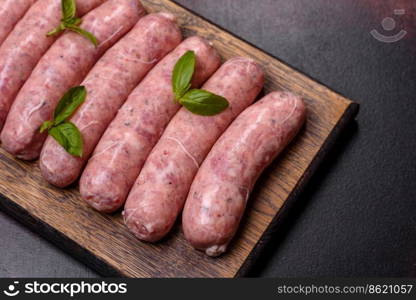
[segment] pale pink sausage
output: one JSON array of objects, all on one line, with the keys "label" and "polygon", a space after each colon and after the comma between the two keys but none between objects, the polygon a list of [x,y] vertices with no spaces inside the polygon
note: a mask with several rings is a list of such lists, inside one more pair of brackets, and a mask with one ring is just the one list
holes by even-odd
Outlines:
[{"label": "pale pink sausage", "polygon": [[134,26],[140,17],[144,14],[144,10],[137,0],[109,0],[85,16],[81,27],[95,35],[100,43],[97,48],[86,38],[78,34],[71,32],[64,33],[54,44],[42,58],[19,93],[10,111],[1,134],[1,138],[4,149],[19,158],[29,160],[38,158],[43,143],[47,136],[46,132],[41,134],[38,129],[43,122],[52,118],[55,107],[60,99],[68,89],[80,83],[90,69],[103,53],[121,37]]},{"label": "pale pink sausage", "polygon": [[94,208],[103,212],[112,212],[120,208],[124,203],[130,189],[138,175],[145,160],[153,147],[159,139],[165,127],[180,107],[175,101],[171,83],[172,71],[177,61],[187,50],[194,50],[197,60],[193,86],[198,87],[219,67],[221,60],[216,50],[203,39],[198,37],[191,37],[182,42],[178,47],[154,67],[128,98],[100,140],[80,179],[80,191],[83,198]]},{"label": "pale pink sausage", "polygon": [[119,42],[108,51],[97,63],[87,76],[81,85],[85,86],[87,91],[87,99],[70,120],[79,128],[83,137],[84,149],[82,158],[73,156],[66,152],[64,148],[55,141],[52,137],[48,137],[43,147],[40,158],[40,167],[43,177],[50,183],[60,187],[67,186],[76,180],[80,174],[83,167],[103,133],[129,94],[137,85],[154,65],[181,42],[182,37],[173,15],[165,13],[161,14],[152,14],[142,18],[132,30]]},{"label": "pale pink sausage", "polygon": [[[10,108],[17,94],[43,55],[56,39],[56,36],[46,37],[47,32],[58,26],[62,17],[61,0],[37,0],[29,9],[22,19],[19,21],[1,45],[0,52],[0,131],[3,126]],[[103,3],[105,0],[77,0],[78,15],[81,16]],[[16,2],[21,0],[9,0]],[[4,18],[0,18],[1,19],[4,24]]]},{"label": "pale pink sausage", "polygon": [[183,108],[178,112],[169,124],[158,143],[152,151],[147,160],[127,199],[124,212],[125,222],[129,229],[140,239],[152,242],[158,241],[169,232],[182,208],[193,179],[200,165],[215,142],[235,117],[254,101],[263,86],[264,80],[264,74],[259,65],[250,59],[242,58],[234,58],[225,63],[206,83],[203,88],[211,92],[225,97],[230,103],[230,107],[220,114],[210,117],[196,115]]},{"label": "pale pink sausage", "polygon": [[182,224],[186,239],[196,248],[204,251],[208,256],[217,256],[226,251],[227,246],[233,237],[237,229],[244,212],[249,195],[256,181],[262,172],[288,144],[300,129],[305,119],[305,107],[302,99],[288,92],[275,92],[268,95],[258,102],[247,109],[234,121],[217,142],[212,149],[196,175],[188,196],[183,213],[183,220]]},{"label": "pale pink sausage", "polygon": [[23,16],[29,8],[36,0],[2,0],[0,3],[0,18],[1,22],[0,31],[0,46],[17,23]]}]

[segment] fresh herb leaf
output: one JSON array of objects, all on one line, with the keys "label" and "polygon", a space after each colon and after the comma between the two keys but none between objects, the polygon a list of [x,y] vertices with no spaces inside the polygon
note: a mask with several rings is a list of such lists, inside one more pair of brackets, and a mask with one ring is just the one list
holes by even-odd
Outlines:
[{"label": "fresh herb leaf", "polygon": [[62,22],[59,26],[47,33],[48,38],[50,36],[52,36],[58,34],[65,30],[65,26]]},{"label": "fresh herb leaf", "polygon": [[177,62],[174,68],[172,76],[172,81],[173,89],[175,96],[176,100],[178,100],[190,89],[192,77],[194,73],[195,69],[196,59],[194,51],[187,51]]},{"label": "fresh herb leaf", "polygon": [[81,19],[76,17],[76,0],[61,0],[62,12],[62,16],[61,23],[54,29],[48,32],[47,35],[49,37],[60,33],[66,30],[69,30],[77,33],[85,37],[93,43],[97,48],[98,44],[97,38],[91,33],[79,27],[82,21]]},{"label": "fresh herb leaf", "polygon": [[66,138],[58,128],[59,127],[51,127],[48,132],[64,149],[68,149],[68,142]]},{"label": "fresh herb leaf", "polygon": [[56,126],[52,127],[49,131],[49,134],[70,154],[78,157],[82,157],[83,149],[83,142],[81,134],[77,127],[73,123],[66,121]]},{"label": "fresh herb leaf", "polygon": [[225,98],[207,91],[198,89],[194,89],[189,91],[179,100],[182,105],[187,109],[193,113],[200,115],[207,116],[212,116],[220,113],[224,111],[229,105],[228,101]]},{"label": "fresh herb leaf", "polygon": [[68,20],[74,18],[76,14],[76,1],[74,0],[62,0],[61,4],[62,8],[63,20]]},{"label": "fresh herb leaf", "polygon": [[82,23],[82,19],[78,18],[70,18],[72,19],[66,20],[62,23],[66,25],[63,26],[72,25],[80,25]]},{"label": "fresh herb leaf", "polygon": [[83,102],[85,101],[87,93],[85,86],[78,86],[73,88],[72,88],[62,97],[57,106],[54,113],[54,125],[56,126],[60,124],[70,117]]},{"label": "fresh herb leaf", "polygon": [[40,133],[42,133],[47,130],[48,130],[53,127],[54,123],[53,125],[53,121],[46,121],[41,125],[40,129]]},{"label": "fresh herb leaf", "polygon": [[69,154],[76,156],[81,157],[83,152],[83,142],[81,134],[76,125],[67,120],[86,99],[87,92],[85,86],[78,86],[68,90],[59,102],[55,110],[53,120],[46,121],[41,125],[39,129],[41,133],[48,130],[48,134],[52,136]]},{"label": "fresh herb leaf", "polygon": [[66,29],[77,33],[83,36],[92,42],[96,47],[98,46],[98,42],[96,37],[91,33],[83,29],[76,25],[69,24],[65,24]]},{"label": "fresh herb leaf", "polygon": [[187,51],[177,62],[173,70],[172,79],[172,85],[175,96],[175,100],[180,104],[193,113],[205,116],[212,116],[220,113],[226,109],[229,105],[228,101],[223,97],[214,94],[205,90],[195,89],[190,90],[192,78],[195,72],[196,56],[194,51]]}]

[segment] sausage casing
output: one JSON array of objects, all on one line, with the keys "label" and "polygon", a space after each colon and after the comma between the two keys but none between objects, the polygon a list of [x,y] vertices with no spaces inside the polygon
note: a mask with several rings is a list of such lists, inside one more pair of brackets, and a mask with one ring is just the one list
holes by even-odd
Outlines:
[{"label": "sausage casing", "polygon": [[243,58],[233,58],[225,63],[207,82],[203,87],[206,90],[224,97],[229,101],[230,107],[218,115],[207,117],[194,114],[183,108],[178,112],[169,124],[158,143],[152,151],[128,197],[124,211],[125,223],[134,234],[140,239],[152,242],[159,240],[169,232],[182,208],[193,179],[200,165],[217,139],[237,115],[253,102],[263,86],[264,80],[264,75],[260,66],[251,59]]},{"label": "sausage casing", "polygon": [[144,13],[144,9],[137,0],[109,0],[86,15],[81,26],[85,30],[94,34],[99,42],[99,46],[95,47],[88,39],[74,32],[66,32],[58,39],[42,58],[20,91],[12,106],[1,134],[2,145],[4,149],[19,158],[27,160],[32,160],[38,158],[44,141],[48,133],[40,133],[39,128],[44,121],[52,119],[54,110],[59,100],[69,88],[79,84],[94,64],[106,50],[128,31],[129,31]]},{"label": "sausage casing", "polygon": [[305,120],[305,107],[301,98],[287,92],[273,92],[247,109],[234,121],[217,142],[212,149],[196,175],[188,196],[183,213],[182,224],[186,239],[196,248],[204,251],[208,256],[217,256],[226,251],[227,246],[233,237],[237,229],[244,212],[249,195],[256,181],[262,172],[287,145],[298,132]]},{"label": "sausage casing", "polygon": [[148,155],[153,147],[159,139],[165,127],[180,107],[174,100],[171,80],[173,68],[178,60],[186,51],[191,50],[195,52],[197,60],[196,68],[193,82],[193,86],[198,87],[219,67],[221,60],[216,50],[206,41],[199,37],[190,37],[184,41],[173,51],[155,66],[131,94],[107,129],[99,142],[80,179],[80,191],[83,198],[95,209],[104,212],[113,212],[122,206]]},{"label": "sausage casing", "polygon": [[0,26],[0,46],[7,36],[12,30],[16,23],[22,18],[25,13],[29,8],[36,0],[4,0],[0,6],[0,20],[2,20],[2,26]]},{"label": "sausage casing", "polygon": [[[0,91],[1,95],[0,100],[0,131],[3,126],[11,106],[17,94],[41,58],[56,39],[56,36],[46,37],[47,32],[58,26],[62,17],[61,0],[37,0],[29,9],[24,16],[16,25],[1,45],[0,50]],[[77,0],[78,16],[80,17],[101,4],[107,0]],[[9,1],[20,2],[15,0],[7,0]]]},{"label": "sausage casing", "polygon": [[83,167],[103,133],[119,109],[130,93],[144,77],[151,68],[161,59],[181,42],[182,37],[173,15],[164,13],[146,15],[140,20],[132,30],[115,45],[105,53],[89,73],[81,85],[85,86],[87,93],[87,98],[83,104],[69,120],[76,125],[82,134],[84,147],[82,157],[76,157],[71,155],[51,137],[48,137],[42,149],[40,160],[40,166],[43,177],[50,183],[60,187],[68,186],[78,178]]}]

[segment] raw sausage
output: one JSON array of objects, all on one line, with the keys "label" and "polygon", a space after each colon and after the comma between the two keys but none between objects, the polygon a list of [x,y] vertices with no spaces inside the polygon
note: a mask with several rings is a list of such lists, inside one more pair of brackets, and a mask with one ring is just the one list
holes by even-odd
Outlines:
[{"label": "raw sausage", "polygon": [[144,13],[144,9],[137,0],[109,0],[91,12],[85,17],[81,27],[95,35],[101,44],[96,48],[88,39],[76,33],[68,32],[58,39],[42,58],[19,93],[11,109],[2,132],[1,137],[4,149],[19,158],[29,160],[38,158],[43,143],[47,136],[46,132],[41,134],[38,129],[44,121],[51,119],[56,105],[61,96],[72,86],[79,84],[93,65],[103,53],[132,27]]},{"label": "raw sausage", "polygon": [[81,172],[82,168],[92,152],[102,134],[132,90],[155,64],[169,52],[180,43],[182,37],[173,15],[163,13],[149,15],[141,19],[132,31],[105,54],[94,67],[82,84],[87,87],[88,95],[86,101],[70,120],[81,130],[84,142],[84,152],[82,158],[71,156],[52,138],[48,137],[42,149],[40,160],[40,168],[45,179],[56,186],[63,187],[67,186],[77,179]]},{"label": "raw sausage", "polygon": [[243,110],[254,101],[263,86],[264,80],[264,75],[259,65],[250,59],[242,58],[234,58],[225,63],[208,81],[203,88],[211,92],[225,97],[230,102],[230,107],[221,114],[211,117],[205,117],[193,114],[184,108],[179,111],[169,124],[158,143],[152,151],[147,160],[127,199],[124,212],[125,223],[132,232],[140,239],[151,242],[155,242],[161,239],[169,232],[182,208],[193,179],[200,165],[214,143],[235,117]]},{"label": "raw sausage", "polygon": [[0,6],[0,20],[2,20],[2,24],[0,27],[0,46],[17,23],[24,15],[29,8],[36,0],[3,0]]},{"label": "raw sausage", "polygon": [[2,20],[2,24],[0,27],[0,46],[17,23],[23,16],[29,8],[36,0],[3,0],[0,6],[0,20]]},{"label": "raw sausage", "polygon": [[144,9],[137,0],[109,0],[91,12],[85,17],[81,27],[95,35],[100,43],[96,48],[87,38],[72,32],[67,32],[60,37],[42,58],[19,93],[6,120],[1,136],[4,149],[19,158],[27,160],[35,159],[39,156],[42,145],[47,136],[46,132],[41,134],[38,129],[43,122],[52,118],[53,112],[58,101],[69,88],[79,84],[93,65],[104,52],[130,29],[144,13]]},{"label": "raw sausage", "polygon": [[113,212],[122,206],[130,189],[138,175],[145,160],[153,147],[159,139],[165,127],[180,107],[175,101],[171,83],[172,71],[177,61],[186,51],[191,50],[195,52],[197,60],[196,68],[193,82],[193,86],[198,87],[219,67],[221,60],[216,50],[203,39],[198,37],[190,37],[183,42],[172,52],[153,68],[145,78],[132,93],[104,134],[87,165],[80,179],[80,191],[83,198],[94,208],[103,212]]},{"label": "raw sausage", "polygon": [[197,174],[190,190],[183,213],[183,229],[187,240],[196,248],[204,251],[208,256],[217,256],[226,251],[227,246],[234,235],[237,229],[244,212],[249,195],[257,179],[262,172],[288,144],[300,129],[305,119],[305,107],[301,98],[287,92],[275,92],[268,95],[261,100],[244,111],[230,126],[213,147]]},{"label": "raw sausage", "polygon": [[220,66],[220,57],[214,48],[201,38],[197,37],[191,37],[186,40],[154,67],[142,82],[132,93],[106,131],[95,150],[94,154],[88,163],[82,175],[80,182],[80,191],[83,198],[95,209],[104,212],[113,212],[122,206],[130,189],[138,175],[145,160],[153,147],[160,137],[166,125],[180,107],[174,100],[171,81],[173,67],[181,56],[188,50],[193,50],[197,56],[197,61],[193,84],[197,88]]},{"label": "raw sausage", "polygon": [[40,167],[43,177],[50,183],[60,187],[67,186],[76,180],[80,174],[83,167],[103,133],[129,94],[155,64],[180,43],[182,38],[180,30],[175,23],[174,15],[163,13],[151,14],[141,19],[134,28],[104,55],[97,63],[87,76],[81,85],[85,86],[88,94],[85,102],[70,119],[79,129],[83,137],[84,149],[82,158],[73,156],[66,152],[64,148],[55,141],[52,137],[48,137],[43,147],[40,158]]},{"label": "raw sausage", "polygon": [[[62,17],[61,0],[37,0],[29,9],[21,20],[17,24],[0,47],[0,130],[2,129],[11,105],[20,89],[31,73],[43,55],[56,39],[54,36],[46,37],[47,32],[58,26]],[[77,0],[77,7],[78,15],[82,16],[89,11],[103,3],[105,0]],[[14,0],[8,2],[19,2]]]},{"label": "raw sausage", "polygon": [[301,98],[286,92],[275,92],[268,95],[257,103],[245,110],[231,125],[214,146],[199,170],[190,190],[183,213],[183,229],[187,240],[196,248],[205,251],[208,256],[217,256],[226,251],[227,246],[235,234],[245,209],[249,195],[257,179],[262,172],[286,146],[300,129],[305,119],[305,107]]},{"label": "raw sausage", "polygon": [[183,108],[178,112],[169,124],[161,138],[149,156],[127,199],[124,212],[125,222],[129,229],[140,239],[151,242],[158,241],[169,232],[182,208],[193,179],[197,172],[200,165],[217,139],[237,115],[253,102],[263,87],[264,75],[259,65],[252,60],[244,58],[234,58],[225,63],[208,81],[203,88],[211,92],[225,97],[230,102],[230,107],[220,114],[210,117],[196,115]]}]

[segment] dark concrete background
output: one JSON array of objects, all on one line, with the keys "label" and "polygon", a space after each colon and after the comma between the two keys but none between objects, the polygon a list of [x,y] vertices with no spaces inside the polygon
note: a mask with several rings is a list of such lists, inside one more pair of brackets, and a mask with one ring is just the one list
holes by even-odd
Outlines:
[{"label": "dark concrete background", "polygon": [[[298,276],[416,276],[416,116],[415,3],[411,0],[273,0],[179,0],[178,2],[270,53],[297,69],[361,104],[361,110],[357,119],[340,138],[335,147],[286,218],[276,236],[250,275],[279,277]],[[36,276],[93,277],[97,274],[0,212],[0,276],[9,277]],[[391,36],[402,28],[409,32],[404,39],[392,44],[380,43],[369,34],[373,28]],[[390,32],[384,31],[380,24],[384,17],[393,16],[393,9],[406,9],[405,16],[394,16],[398,26]]]}]

